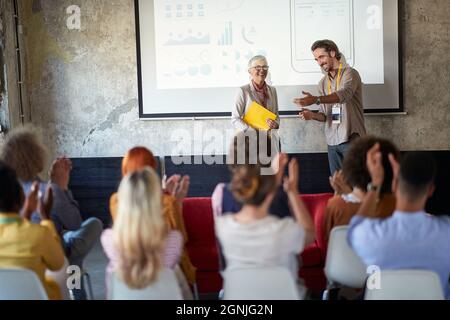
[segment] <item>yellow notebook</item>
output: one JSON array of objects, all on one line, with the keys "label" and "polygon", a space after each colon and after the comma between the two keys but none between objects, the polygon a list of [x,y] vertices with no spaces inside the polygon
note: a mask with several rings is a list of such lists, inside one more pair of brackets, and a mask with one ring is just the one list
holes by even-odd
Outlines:
[{"label": "yellow notebook", "polygon": [[264,130],[268,130],[270,129],[266,121],[267,119],[276,120],[277,116],[259,104],[254,101],[250,106],[244,118],[244,122],[250,126],[255,129]]}]

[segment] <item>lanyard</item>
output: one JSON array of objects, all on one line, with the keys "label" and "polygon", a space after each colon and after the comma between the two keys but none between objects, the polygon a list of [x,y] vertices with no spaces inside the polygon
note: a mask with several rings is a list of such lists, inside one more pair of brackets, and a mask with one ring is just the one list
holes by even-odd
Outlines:
[{"label": "lanyard", "polygon": [[[342,75],[343,64],[341,63],[339,67],[337,76],[336,85],[336,90],[334,91],[337,91],[340,86],[341,79]],[[332,90],[331,81],[332,80],[328,79],[328,92],[330,96],[332,94]]]}]

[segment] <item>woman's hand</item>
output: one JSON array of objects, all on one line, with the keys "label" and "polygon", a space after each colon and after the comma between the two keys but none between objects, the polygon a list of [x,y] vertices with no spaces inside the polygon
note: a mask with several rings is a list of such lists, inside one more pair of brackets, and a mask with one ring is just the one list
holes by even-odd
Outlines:
[{"label": "woman's hand", "polygon": [[68,189],[69,181],[70,177],[70,173],[72,169],[72,162],[67,158],[60,158],[56,160],[55,160],[50,170],[50,181],[55,184],[59,186],[62,190],[67,191]]},{"label": "woman's hand", "polygon": [[274,130],[279,129],[279,126],[277,122],[270,119],[267,119],[266,122],[269,127],[270,130]]},{"label": "woman's hand", "polygon": [[181,177],[180,175],[173,175],[166,179],[166,176],[164,177],[163,182],[163,187],[164,191],[171,195],[173,195],[176,189],[179,188]]},{"label": "woman's hand", "polygon": [[31,220],[31,217],[33,213],[37,210],[38,206],[39,198],[38,199],[39,189],[39,183],[35,181],[32,185],[31,190],[27,196],[26,196],[25,200],[21,213],[22,218],[26,219],[27,220]]},{"label": "woman's hand", "polygon": [[284,188],[285,192],[289,195],[291,194],[297,196],[299,192],[298,193],[299,175],[299,167],[298,163],[296,159],[292,159],[289,163],[289,176],[284,178]]},{"label": "woman's hand", "polygon": [[187,197],[190,185],[190,177],[188,176],[181,177],[180,175],[173,175],[166,181],[165,186],[166,187],[164,191],[171,195],[175,197],[180,204],[182,204],[183,200]]},{"label": "woman's hand", "polygon": [[348,184],[343,174],[343,170],[339,170],[334,173],[332,177],[328,178],[330,179],[330,184],[333,189],[334,190],[336,195],[348,194],[352,192],[352,189]]},{"label": "woman's hand", "polygon": [[276,178],[277,186],[283,185],[282,184],[286,166],[289,162],[289,158],[287,154],[283,153],[279,153],[275,158],[272,164],[273,169],[276,174]]},{"label": "woman's hand", "polygon": [[385,174],[383,165],[382,160],[382,154],[380,150],[380,144],[376,143],[367,153],[367,167],[370,174],[372,183],[375,185],[380,187],[383,183]]}]

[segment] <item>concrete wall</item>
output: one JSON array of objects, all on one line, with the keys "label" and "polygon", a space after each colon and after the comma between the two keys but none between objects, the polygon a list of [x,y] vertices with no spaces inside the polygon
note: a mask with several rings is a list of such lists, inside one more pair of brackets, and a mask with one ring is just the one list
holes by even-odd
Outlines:
[{"label": "concrete wall", "polygon": [[[139,121],[138,116],[134,11],[134,0],[21,0],[24,41],[26,48],[27,80],[32,122],[43,129],[46,141],[54,153],[77,157],[120,156],[133,145],[146,145],[160,155],[171,155],[178,141],[171,141],[171,135],[174,129],[185,129],[193,133],[194,121]],[[450,55],[450,0],[409,0],[404,2],[404,9],[401,16],[402,23],[405,108],[409,116],[366,116],[369,133],[393,139],[402,150],[450,150]],[[282,122],[283,149],[288,152],[319,152],[327,149],[320,125],[316,123],[304,123],[297,119],[287,119]],[[78,5],[81,9],[81,30],[69,30],[66,26],[67,15],[66,8],[71,5]],[[229,121],[224,120],[195,121],[207,128],[229,130]],[[217,147],[226,151],[225,143],[217,142]]]},{"label": "concrete wall", "polygon": [[3,14],[5,13],[4,4],[3,2],[0,2],[0,125],[5,127],[7,115],[6,100],[6,67],[4,55],[5,40],[4,39],[4,29]]}]

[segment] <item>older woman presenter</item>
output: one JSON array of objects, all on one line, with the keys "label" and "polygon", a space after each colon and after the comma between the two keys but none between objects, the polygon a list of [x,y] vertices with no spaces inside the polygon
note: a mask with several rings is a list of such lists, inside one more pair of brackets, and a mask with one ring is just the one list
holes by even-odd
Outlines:
[{"label": "older woman presenter", "polygon": [[278,116],[275,120],[268,119],[266,120],[269,130],[279,129],[280,123],[278,111],[278,99],[276,89],[266,83],[269,68],[267,60],[264,56],[255,56],[249,61],[248,70],[251,79],[250,83],[240,88],[236,100],[235,106],[232,113],[232,123],[233,127],[240,131],[246,131],[251,127],[243,120],[250,106],[254,102],[256,102]]}]

